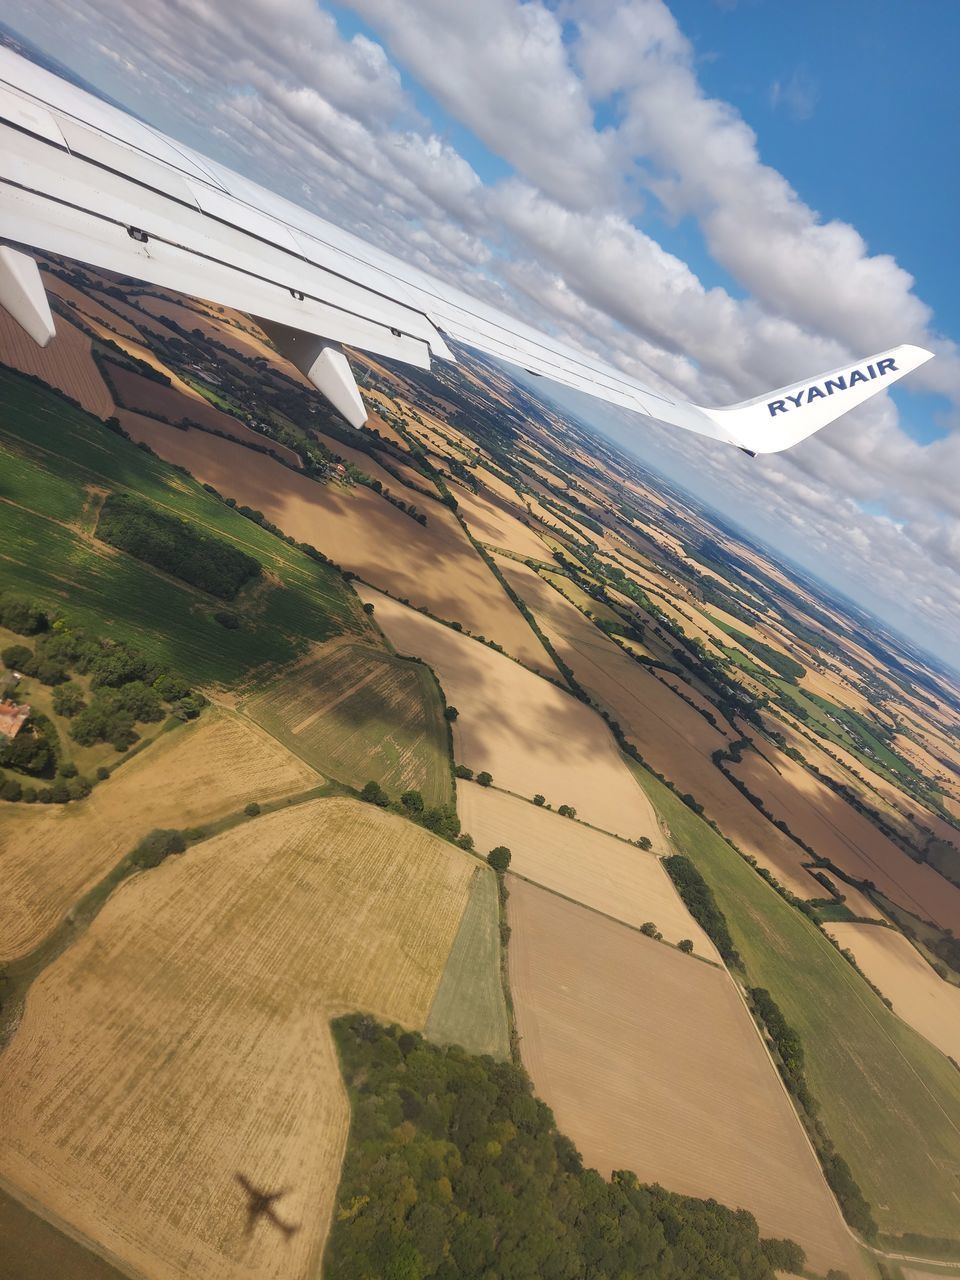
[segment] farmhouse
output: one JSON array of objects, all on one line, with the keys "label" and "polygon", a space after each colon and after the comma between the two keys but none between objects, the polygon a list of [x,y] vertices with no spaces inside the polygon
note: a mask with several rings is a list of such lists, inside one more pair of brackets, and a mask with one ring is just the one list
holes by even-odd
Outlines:
[{"label": "farmhouse", "polygon": [[29,705],[17,704],[11,701],[0,701],[0,734],[11,740],[16,737],[23,725],[29,717],[31,709]]}]

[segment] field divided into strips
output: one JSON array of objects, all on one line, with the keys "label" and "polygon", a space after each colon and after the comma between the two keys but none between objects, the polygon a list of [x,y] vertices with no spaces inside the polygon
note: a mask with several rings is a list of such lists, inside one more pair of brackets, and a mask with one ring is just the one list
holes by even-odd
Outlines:
[{"label": "field divided into strips", "polygon": [[[645,852],[618,839],[496,789],[461,781],[457,786],[458,810],[465,830],[473,836],[478,850],[485,853],[499,844],[511,848],[511,872],[635,928],[650,920],[672,944],[689,937],[698,954],[720,963],[715,947],[689,914],[654,852]],[[670,851],[659,830],[654,837],[654,847],[663,852]]]},{"label": "field divided into strips", "polygon": [[751,985],[768,988],[789,1023],[800,1033],[805,1052],[807,1081],[820,1106],[821,1120],[871,1205],[881,1231],[893,1234],[917,1232],[933,1237],[957,1235],[957,1187],[960,1176],[960,1073],[931,1045],[890,1011],[809,919],[788,905],[728,844],[647,771],[637,767],[634,773],[669,826],[677,847],[696,863],[726,916],[734,943],[745,961]]},{"label": "field divided into strips", "polygon": [[471,894],[426,1022],[425,1035],[436,1043],[460,1045],[470,1053],[487,1054],[506,1061],[510,1055],[509,1024],[501,979],[499,903],[496,877],[489,868],[477,865]]},{"label": "field divided into strips", "polygon": [[906,1022],[955,1061],[960,1063],[960,989],[939,977],[905,936],[895,930],[859,923],[833,922],[826,927],[843,948],[849,948],[867,977],[892,1001],[895,1012]]},{"label": "field divided into strips", "polygon": [[861,1276],[854,1248],[787,1097],[729,974],[509,875],[509,969],[522,1058],[538,1094],[554,1109],[559,1129],[575,1142],[587,1163],[607,1177],[613,1169],[632,1169],[642,1181],[659,1183],[671,1190],[749,1209],[757,1218],[763,1235],[794,1238],[807,1250],[810,1267],[821,1273],[833,1266]]},{"label": "field divided into strips", "polygon": [[77,328],[58,316],[56,321],[57,337],[55,343],[41,349],[4,310],[0,315],[0,360],[10,367],[40,378],[76,400],[91,413],[105,418],[113,412],[113,402],[109,391],[91,355],[92,341]]},{"label": "field divided into strips", "polygon": [[[31,989],[22,1023],[4,1055],[0,1097],[0,1177],[152,1280],[293,1280],[316,1273],[336,1191],[350,1116],[327,1021],[342,1010],[365,1009],[387,1021],[422,1029],[468,900],[476,862],[419,827],[357,801],[327,798],[263,816],[251,827],[236,827],[124,883],[82,937],[45,971]],[[265,1222],[245,1233],[247,1198],[236,1179],[239,1172],[260,1188],[286,1190],[275,1211],[298,1230],[288,1238]]]},{"label": "field divided into strips", "polygon": [[[92,632],[129,640],[153,658],[166,663],[192,681],[233,681],[257,665],[290,661],[310,641],[319,642],[346,630],[361,631],[364,625],[356,598],[335,571],[315,562],[204,492],[200,485],[104,429],[98,421],[66,404],[59,396],[0,369],[0,448],[4,457],[0,490],[0,588],[15,589],[68,612],[72,621]],[[224,604],[108,547],[92,538],[91,496],[113,489],[133,490],[258,558],[267,572],[267,581],[228,606],[241,616],[241,628],[227,631],[213,619]]]},{"label": "field divided into strips", "polygon": [[448,739],[442,696],[430,668],[363,645],[336,641],[258,688],[256,694],[242,704],[242,711],[317,769],[359,789],[369,780],[377,780],[395,799],[406,789],[419,789],[429,805],[449,804],[453,799]]},{"label": "field divided into strips", "polygon": [[315,546],[340,565],[376,585],[501,644],[505,650],[531,667],[549,671],[553,667],[536,635],[479,556],[451,511],[431,502],[425,528],[366,487],[318,483],[236,443],[197,431],[182,431],[132,415],[123,420],[134,438],[145,441],[163,458],[183,466],[227,496],[259,510],[287,534]]},{"label": "field divided into strips", "polygon": [[448,704],[457,707],[460,715],[452,727],[456,760],[478,771],[490,771],[497,785],[530,797],[542,792],[553,805],[571,804],[584,820],[631,838],[656,835],[657,825],[653,809],[634,784],[604,723],[590,708],[507,657],[366,587],[357,585],[363,600],[374,604],[376,618],[398,652],[419,656],[434,669]]},{"label": "field divided into strips", "polygon": [[67,806],[0,806],[0,875],[4,889],[0,899],[0,960],[22,955],[40,943],[78,898],[105,875],[154,827],[188,828],[212,821],[239,810],[251,800],[263,803],[306,791],[323,783],[323,778],[261,730],[230,713],[210,709],[198,721],[167,732],[96,787],[87,799]]}]

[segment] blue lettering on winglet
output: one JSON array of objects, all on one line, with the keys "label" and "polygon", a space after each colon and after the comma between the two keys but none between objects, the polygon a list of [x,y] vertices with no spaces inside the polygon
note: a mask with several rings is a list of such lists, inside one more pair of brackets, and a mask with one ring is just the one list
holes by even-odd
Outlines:
[{"label": "blue lettering on winglet", "polygon": [[876,366],[867,364],[866,370],[855,368],[848,373],[827,379],[822,384],[815,384],[801,389],[796,395],[785,393],[784,398],[766,403],[771,417],[788,412],[793,408],[799,408],[817,399],[831,396],[836,392],[843,392],[860,383],[884,376],[890,372],[899,372],[894,358],[886,358],[877,362]]}]

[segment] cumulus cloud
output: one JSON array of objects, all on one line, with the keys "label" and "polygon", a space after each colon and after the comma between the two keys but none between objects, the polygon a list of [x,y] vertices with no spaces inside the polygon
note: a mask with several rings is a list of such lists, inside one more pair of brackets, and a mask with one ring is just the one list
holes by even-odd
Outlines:
[{"label": "cumulus cloud", "polygon": [[[960,353],[940,334],[908,271],[889,254],[872,253],[854,226],[819,214],[760,156],[754,131],[730,105],[707,95],[698,81],[696,54],[663,0],[492,0],[481,6],[422,0],[347,0],[371,34],[344,35],[334,16],[310,0],[155,0],[147,23],[123,0],[36,0],[11,17],[14,26],[170,132],[397,256],[607,357],[636,376],[704,403],[728,403],[904,340],[934,348],[940,357],[915,374],[915,383],[950,397],[944,438],[923,448],[902,430],[893,402],[881,397],[793,452],[760,462],[685,435],[632,424],[632,439],[692,478],[720,506],[891,611],[908,600],[915,626],[949,630],[949,613],[960,600],[960,497],[950,478],[960,473]],[[695,218],[712,257],[739,285],[738,294],[705,285],[688,265],[659,245],[642,211],[652,203],[674,218]],[[814,105],[815,86],[799,72],[770,90],[777,104],[801,116]],[[482,154],[481,144],[498,157],[508,176],[485,181],[467,157]],[[478,143],[459,151],[452,138],[471,134]]]}]

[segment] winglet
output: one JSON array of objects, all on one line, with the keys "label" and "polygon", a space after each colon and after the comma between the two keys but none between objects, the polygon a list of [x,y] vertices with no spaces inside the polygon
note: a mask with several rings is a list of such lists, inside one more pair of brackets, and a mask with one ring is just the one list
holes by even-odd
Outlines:
[{"label": "winglet", "polygon": [[721,428],[726,438],[748,453],[774,453],[790,448],[881,391],[933,358],[933,353],[917,346],[902,345],[736,405],[720,409],[702,408],[702,412]]},{"label": "winglet", "polygon": [[55,327],[45,289],[36,261],[30,256],[3,245],[0,249],[0,304],[40,347],[46,347],[55,335]]}]

